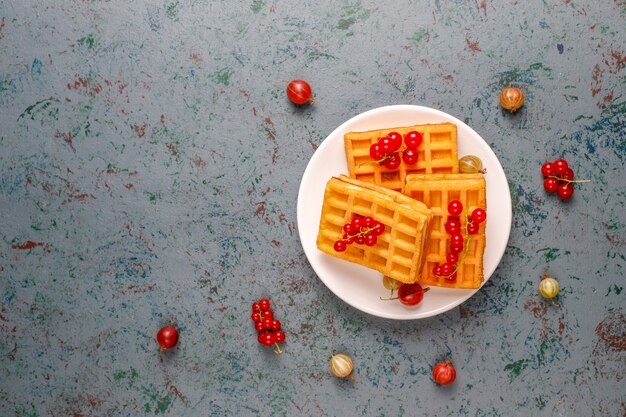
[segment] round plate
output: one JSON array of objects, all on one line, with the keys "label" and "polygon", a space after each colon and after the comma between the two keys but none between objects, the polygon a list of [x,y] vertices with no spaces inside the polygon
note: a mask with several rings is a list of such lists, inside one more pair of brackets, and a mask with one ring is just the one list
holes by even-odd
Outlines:
[{"label": "round plate", "polygon": [[486,229],[486,247],[484,257],[484,284],[494,272],[502,257],[506,248],[511,228],[512,210],[509,188],[504,171],[496,156],[487,143],[471,128],[456,118],[441,111],[426,107],[410,105],[394,105],[371,110],[354,117],[335,129],[320,145],[309,162],[300,184],[297,206],[297,218],[300,237],[304,251],[311,265],[322,282],[337,296],[350,305],[364,312],[381,317],[400,320],[426,318],[445,312],[462,303],[479,290],[469,290],[432,287],[418,306],[406,306],[397,301],[380,300],[389,296],[389,291],[382,286],[382,273],[326,254],[317,249],[316,244],[325,187],[331,177],[348,173],[343,137],[348,131],[362,131],[419,124],[449,122],[456,124],[458,129],[458,156],[470,154],[478,156],[487,170],[485,175],[488,217]]}]

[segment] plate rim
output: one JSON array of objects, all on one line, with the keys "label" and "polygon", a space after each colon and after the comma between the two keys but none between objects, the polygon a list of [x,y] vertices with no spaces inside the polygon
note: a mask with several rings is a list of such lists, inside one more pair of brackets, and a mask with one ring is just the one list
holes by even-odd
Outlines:
[{"label": "plate rim", "polygon": [[[456,117],[450,114],[437,109],[421,105],[403,104],[396,104],[373,108],[358,114],[346,120],[325,137],[311,156],[301,177],[298,192],[296,212],[299,239],[308,262],[318,278],[330,292],[347,304],[358,310],[377,317],[398,320],[414,320],[432,317],[442,314],[456,307],[466,301],[482,288],[495,272],[502,261],[510,236],[512,225],[512,204],[509,185],[503,168],[496,154],[483,137],[476,132],[473,128]],[[300,214],[303,205],[302,200],[305,193],[303,180],[309,176],[312,169],[312,160],[322,154],[324,149],[331,144],[330,138],[340,133],[349,125],[369,117],[374,113],[383,113],[389,111],[413,111],[434,114],[449,120],[453,123],[464,126],[485,144],[487,152],[491,153],[503,175],[506,195],[505,210],[501,215],[506,216],[504,220],[507,225],[505,244],[494,254],[497,261],[495,268],[491,275],[483,281],[480,288],[470,290],[456,289],[452,290],[467,292],[451,303],[427,312],[418,313],[414,316],[408,315],[398,315],[391,313],[387,313],[365,306],[357,305],[349,299],[334,291],[320,274],[305,249],[302,223],[304,218]]]}]

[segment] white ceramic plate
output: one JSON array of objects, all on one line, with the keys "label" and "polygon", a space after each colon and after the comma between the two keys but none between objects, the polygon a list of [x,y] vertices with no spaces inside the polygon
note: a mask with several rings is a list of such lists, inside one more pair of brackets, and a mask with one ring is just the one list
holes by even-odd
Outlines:
[{"label": "white ceramic plate", "polygon": [[441,111],[426,107],[410,105],[394,105],[371,110],[354,117],[335,129],[320,145],[310,160],[302,178],[297,203],[297,222],[302,246],[309,261],[319,278],[338,297],[350,305],[364,312],[381,317],[400,320],[426,318],[445,312],[462,303],[479,290],[452,289],[432,287],[419,305],[410,307],[405,306],[398,301],[384,301],[379,298],[389,296],[389,291],[382,286],[382,274],[374,270],[327,255],[316,248],[316,241],[325,187],[328,180],[333,176],[348,174],[343,138],[344,133],[351,131],[360,131],[415,124],[449,122],[456,124],[458,129],[458,157],[469,154],[480,157],[488,171],[485,175],[488,217],[486,229],[486,248],[484,258],[484,270],[485,282],[490,278],[503,256],[510,234],[512,215],[510,192],[504,171],[496,156],[489,146],[474,130],[458,119]]}]

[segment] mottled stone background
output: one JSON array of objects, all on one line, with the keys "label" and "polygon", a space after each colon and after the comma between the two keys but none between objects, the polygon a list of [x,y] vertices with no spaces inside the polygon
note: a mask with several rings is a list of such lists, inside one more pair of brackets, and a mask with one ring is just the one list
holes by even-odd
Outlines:
[{"label": "mottled stone background", "polygon": [[[624,157],[626,152],[626,3],[622,0],[405,0],[401,1],[183,0],[0,0],[0,415],[5,416],[362,416],[626,416],[625,223]],[[498,270],[482,290],[461,306],[432,319],[398,322],[368,316],[338,300],[317,278],[302,252],[296,225],[296,199],[302,173],[315,149],[334,128],[352,116],[376,107],[401,103],[431,106],[463,119],[489,142],[505,168],[512,194],[514,222],[507,251]],[[250,319],[250,304],[268,295],[288,335],[281,357],[257,343]],[[578,185],[573,199],[565,204],[542,190],[541,162],[566,157],[579,176],[593,183]],[[283,81],[302,77],[314,86],[316,105],[297,109],[285,98]],[[526,106],[514,116],[499,109],[498,92],[509,83],[523,88],[528,97]],[[356,381],[334,379],[327,368],[329,351],[348,353],[355,361]],[[454,386],[437,387],[429,377],[433,363],[449,356],[459,372]],[[537,285],[543,272],[550,272],[562,285],[558,309],[538,296]],[[172,320],[182,331],[178,348],[159,354],[155,331]]]}]

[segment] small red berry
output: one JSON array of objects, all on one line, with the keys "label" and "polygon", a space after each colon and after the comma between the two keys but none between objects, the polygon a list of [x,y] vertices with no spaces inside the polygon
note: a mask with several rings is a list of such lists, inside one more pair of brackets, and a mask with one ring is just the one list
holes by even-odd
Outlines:
[{"label": "small red berry", "polygon": [[347,248],[347,246],[345,242],[341,240],[339,240],[334,243],[333,247],[336,252],[344,252]]},{"label": "small red berry", "polygon": [[365,237],[363,236],[358,236],[354,238],[355,243],[356,243],[361,245],[365,243]]},{"label": "small red berry", "polygon": [[157,341],[161,348],[159,349],[162,351],[172,348],[177,344],[179,338],[179,334],[177,330],[172,326],[165,326],[159,330],[156,337]]},{"label": "small red berry", "polygon": [[377,242],[377,238],[374,234],[368,233],[365,237],[365,245],[370,247],[375,245]]},{"label": "small red berry", "polygon": [[253,303],[252,305],[252,309],[253,313],[255,312],[259,312],[260,308],[259,303]]},{"label": "small red berry", "polygon": [[574,192],[573,184],[565,182],[567,183],[562,183],[558,186],[557,193],[558,197],[564,200],[571,198]]},{"label": "small red berry", "polygon": [[281,328],[281,322],[278,320],[272,320],[271,323],[270,329],[274,331],[279,331]]},{"label": "small red berry", "polygon": [[446,256],[447,263],[448,262],[452,264],[456,264],[457,263],[459,259],[458,254],[454,253],[448,253]]},{"label": "small red berry", "polygon": [[454,233],[450,238],[450,245],[453,246],[462,246],[464,242],[463,235],[462,237],[461,233]]},{"label": "small red berry", "polygon": [[452,200],[448,205],[448,213],[452,216],[457,216],[461,214],[463,210],[463,206],[461,202],[458,200]]},{"label": "small red berry", "polygon": [[447,276],[451,275],[454,269],[454,266],[450,263],[447,262],[441,265],[440,266],[441,270],[440,268],[441,275],[446,276]]},{"label": "small red berry", "polygon": [[394,146],[394,150],[396,150],[400,148],[402,144],[402,136],[397,132],[391,132],[386,135],[391,139]]},{"label": "small red berry", "polygon": [[471,214],[472,222],[479,224],[485,221],[487,217],[486,211],[484,209],[480,208],[475,208]]},{"label": "small red berry", "polygon": [[264,319],[273,319],[273,311],[271,310],[269,310],[262,313],[263,320]]},{"label": "small red berry", "polygon": [[260,316],[258,312],[254,313],[252,313],[251,318],[254,322],[259,322],[260,320]]},{"label": "small red berry", "polygon": [[550,162],[546,162],[542,165],[541,170],[542,174],[546,177],[547,177],[553,174],[553,164]]},{"label": "small red berry", "polygon": [[565,172],[561,177],[561,178],[566,180],[570,180],[570,181],[574,179],[574,171],[570,168],[568,167]]},{"label": "small red berry", "polygon": [[265,328],[262,322],[256,322],[255,325],[255,329],[257,332],[261,332],[265,330]]},{"label": "small red berry", "polygon": [[375,236],[380,236],[384,232],[385,228],[384,224],[377,222],[372,231]]},{"label": "small red berry", "polygon": [[364,227],[368,229],[369,229],[373,228],[376,224],[376,221],[371,217],[368,216],[364,218]]},{"label": "small red berry", "polygon": [[283,331],[279,330],[274,333],[275,337],[275,341],[276,343],[280,343],[284,342],[285,338],[285,334]]},{"label": "small red berry", "polygon": [[403,161],[408,165],[413,165],[417,163],[418,159],[418,153],[416,149],[412,148],[408,148],[403,152],[402,157]]},{"label": "small red berry", "polygon": [[448,276],[445,277],[445,280],[449,282],[453,282],[456,281],[457,275],[457,271],[454,271],[453,273]]},{"label": "small red berry", "polygon": [[447,233],[451,235],[460,232],[461,226],[460,221],[458,218],[454,217],[449,217],[447,221],[444,226]]},{"label": "small red berry", "polygon": [[558,159],[554,161],[553,166],[553,173],[558,176],[560,177],[560,176],[564,175],[568,167],[568,163],[564,160],[562,159]]},{"label": "small red berry", "polygon": [[456,371],[449,360],[441,363],[439,363],[435,366],[432,373],[434,379],[436,383],[443,385],[447,384],[451,384],[455,380],[456,376]]},{"label": "small red berry", "polygon": [[361,227],[363,227],[363,225],[364,221],[362,217],[357,217],[355,216],[352,220],[351,222],[354,234],[360,231]]},{"label": "small red berry", "polygon": [[397,152],[394,152],[387,156],[387,157],[384,161],[384,166],[388,169],[395,169],[399,167],[401,162],[401,158],[398,154]]},{"label": "small red berry", "polygon": [[419,132],[415,131],[410,131],[405,135],[404,140],[405,143],[408,148],[412,148],[417,149],[422,142],[422,136]]},{"label": "small red berry", "polygon": [[382,159],[381,147],[379,143],[374,143],[376,144],[371,145],[369,152],[371,158],[376,161]]},{"label": "small red berry", "polygon": [[549,192],[552,193],[556,191],[559,185],[558,179],[554,178],[546,178],[544,181],[544,189]]},{"label": "small red berry", "polygon": [[276,342],[276,338],[274,333],[268,332],[260,332],[258,336],[258,340],[260,344],[262,344],[266,346],[270,346]]},{"label": "small red berry", "polygon": [[264,298],[259,301],[259,306],[261,310],[261,311],[265,312],[269,310],[270,310],[270,302],[268,299]]},{"label": "small red berry", "polygon": [[467,230],[468,234],[477,234],[479,230],[479,223],[475,222],[472,222],[467,224]]}]

